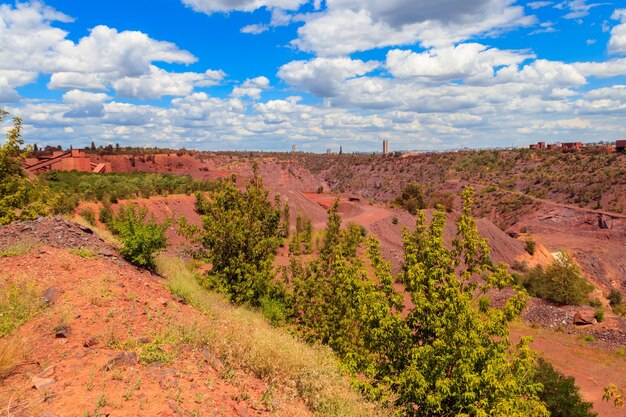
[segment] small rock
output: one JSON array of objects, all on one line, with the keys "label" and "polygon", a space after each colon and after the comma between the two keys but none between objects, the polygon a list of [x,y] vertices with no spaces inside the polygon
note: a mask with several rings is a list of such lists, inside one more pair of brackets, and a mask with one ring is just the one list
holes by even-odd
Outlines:
[{"label": "small rock", "polygon": [[250,417],[250,415],[246,406],[245,405],[237,404],[235,406],[234,404],[235,412],[236,410],[238,416],[243,417]]},{"label": "small rock", "polygon": [[54,373],[54,366],[49,366],[38,373],[37,376],[39,378],[45,379],[46,378],[50,378]]},{"label": "small rock", "polygon": [[62,327],[55,330],[55,338],[61,339],[65,339],[69,337],[69,328],[67,327]]},{"label": "small rock", "polygon": [[125,352],[125,351],[117,354],[110,360],[107,363],[102,369],[108,371],[120,366],[124,366],[135,365],[138,361],[137,354],[134,352]]},{"label": "small rock", "polygon": [[48,304],[54,304],[58,299],[60,294],[59,293],[58,289],[54,288],[55,287],[51,287],[47,289],[43,292],[43,297]]},{"label": "small rock", "polygon": [[151,338],[147,337],[143,337],[136,339],[136,343],[139,344],[147,344],[151,342]]},{"label": "small rock", "polygon": [[84,342],[83,346],[87,348],[95,346],[98,342],[98,341],[97,337],[93,336],[91,336]]},{"label": "small rock", "polygon": [[164,298],[161,297],[156,299],[157,302],[165,307],[167,306],[168,302],[169,301],[165,298]]},{"label": "small rock", "polygon": [[50,412],[46,412],[39,417],[59,417],[55,414]]},{"label": "small rock", "polygon": [[576,325],[586,325],[594,324],[598,323],[594,316],[594,312],[592,311],[588,311],[580,310],[582,311],[577,311],[574,315],[573,319],[573,323]]},{"label": "small rock", "polygon": [[78,225],[78,228],[84,232],[89,234],[93,234],[94,233],[92,229],[86,226],[80,225]]},{"label": "small rock", "polygon": [[178,386],[178,379],[174,376],[168,376],[161,379],[160,379],[159,383],[160,387],[164,390],[167,390],[173,388],[177,388]]},{"label": "small rock", "polygon": [[41,378],[37,376],[33,376],[31,380],[32,381],[32,385],[35,389],[40,390],[45,388],[51,385],[55,382],[55,378]]}]

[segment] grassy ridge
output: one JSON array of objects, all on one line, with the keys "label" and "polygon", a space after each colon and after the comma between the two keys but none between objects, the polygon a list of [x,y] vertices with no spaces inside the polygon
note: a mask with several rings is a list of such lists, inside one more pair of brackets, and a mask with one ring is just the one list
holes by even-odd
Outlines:
[{"label": "grassy ridge", "polygon": [[197,283],[193,273],[188,270],[181,260],[161,254],[157,259],[157,271],[167,279],[167,285],[173,294],[181,298],[212,319],[215,335],[210,346],[214,353],[227,362],[249,370],[268,383],[283,388],[295,388],[298,395],[317,416],[348,416],[352,417],[385,416],[386,412],[369,403],[351,389],[348,377],[342,373],[337,359],[328,348],[321,346],[312,346],[305,344],[283,330],[272,327],[261,314],[247,308],[232,306],[220,296],[208,292]]}]

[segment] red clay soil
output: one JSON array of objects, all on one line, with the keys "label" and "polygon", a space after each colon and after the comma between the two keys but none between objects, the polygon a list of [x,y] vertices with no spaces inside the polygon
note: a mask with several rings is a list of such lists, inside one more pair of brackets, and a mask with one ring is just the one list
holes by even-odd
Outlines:
[{"label": "red clay soil", "polygon": [[[268,387],[263,381],[239,369],[231,369],[206,349],[183,343],[159,345],[155,350],[175,357],[171,363],[156,362],[149,365],[139,362],[135,352],[168,332],[183,330],[209,333],[207,318],[192,308],[175,300],[164,287],[162,279],[144,270],[139,270],[119,258],[112,248],[93,259],[84,259],[60,247],[41,246],[24,255],[0,258],[0,277],[5,284],[8,279],[23,278],[35,283],[42,292],[48,288],[55,288],[59,297],[40,314],[22,326],[14,337],[24,345],[26,358],[16,370],[0,383],[0,409],[12,416],[81,416],[85,415],[136,416],[252,416],[275,415],[267,407],[262,398]],[[300,402],[281,396],[283,415],[311,415]],[[39,389],[33,387],[37,375],[51,384]],[[68,329],[64,337],[55,337],[61,328]]]},{"label": "red clay soil", "polygon": [[594,409],[600,417],[624,417],[624,408],[615,408],[612,404],[602,400],[603,389],[613,383],[625,390],[626,387],[626,359],[622,356],[601,349],[586,342],[579,336],[553,332],[548,330],[534,328],[521,324],[513,325],[512,338],[516,343],[520,336],[533,336],[532,347],[558,370],[568,376],[574,377],[584,399],[593,403]]}]

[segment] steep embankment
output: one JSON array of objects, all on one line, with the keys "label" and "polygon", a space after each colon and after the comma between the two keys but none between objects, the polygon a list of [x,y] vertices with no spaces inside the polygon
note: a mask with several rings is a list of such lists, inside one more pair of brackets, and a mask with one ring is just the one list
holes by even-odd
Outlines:
[{"label": "steep embankment", "polygon": [[[13,300],[12,309],[0,314],[3,332],[0,336],[0,407],[12,416],[69,415],[168,416],[206,415],[217,416],[260,416],[264,415],[307,416],[316,410],[321,415],[375,415],[349,388],[328,352],[303,345],[282,331],[273,328],[254,313],[232,307],[200,289],[183,264],[160,258],[159,265],[173,277],[166,280],[145,270],[137,269],[120,258],[115,248],[104,242],[89,229],[59,218],[16,223],[0,229],[0,298]],[[178,295],[173,296],[167,285]],[[20,297],[11,296],[17,290]]]}]

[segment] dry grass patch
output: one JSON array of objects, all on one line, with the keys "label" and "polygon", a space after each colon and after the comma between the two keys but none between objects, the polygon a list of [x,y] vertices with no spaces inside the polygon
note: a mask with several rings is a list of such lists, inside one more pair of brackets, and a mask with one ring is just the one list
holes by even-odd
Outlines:
[{"label": "dry grass patch", "polygon": [[13,370],[22,363],[24,355],[23,346],[24,342],[15,337],[7,337],[0,339],[0,381],[10,375]]},{"label": "dry grass patch", "polygon": [[197,282],[192,272],[187,269],[182,261],[162,254],[157,259],[157,271],[167,279],[167,285],[171,292],[208,316],[212,335],[203,341],[213,353],[227,365],[247,369],[270,385],[270,389],[275,389],[300,397],[316,416],[348,416],[352,417],[381,416],[389,414],[364,400],[361,396],[351,389],[348,376],[341,372],[338,360],[328,348],[321,346],[311,346],[299,340],[285,331],[274,327],[258,312],[247,308],[231,306],[222,296],[205,291]]},{"label": "dry grass patch", "polygon": [[7,248],[0,251],[0,258],[6,257],[23,255],[29,252],[39,246],[39,243],[34,240],[24,239]]},{"label": "dry grass patch", "polygon": [[25,277],[2,277],[0,283],[0,337],[4,337],[16,329],[35,315],[42,310],[45,305],[41,289],[32,280]]}]

